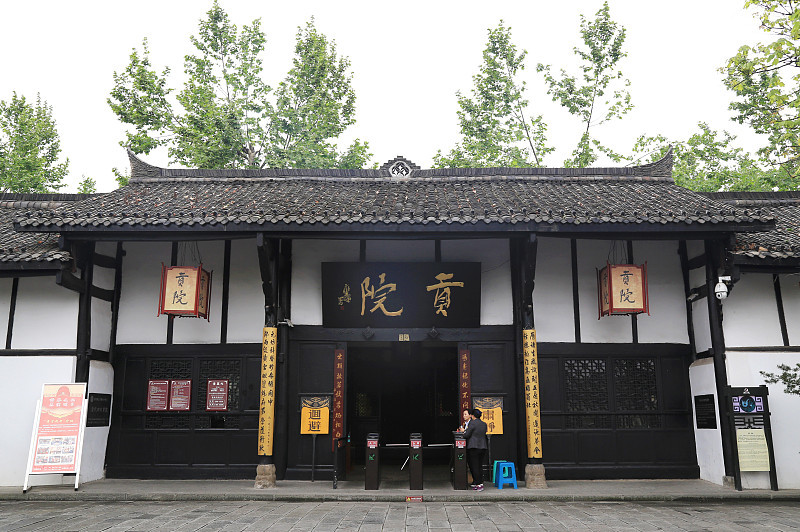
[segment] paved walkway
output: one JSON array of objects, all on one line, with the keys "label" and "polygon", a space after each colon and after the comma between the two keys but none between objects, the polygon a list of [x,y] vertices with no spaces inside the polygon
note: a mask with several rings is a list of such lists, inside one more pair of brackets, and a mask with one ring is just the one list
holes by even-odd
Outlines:
[{"label": "paved walkway", "polygon": [[182,531],[292,531],[339,532],[418,531],[482,532],[487,531],[643,531],[666,530],[702,531],[784,531],[800,529],[800,505],[783,501],[726,503],[720,502],[518,502],[436,503],[330,502],[232,501],[199,502],[193,501],[135,502],[44,501],[0,501],[0,531],[132,531],[155,530]]},{"label": "paved walkway", "polygon": [[195,480],[134,480],[112,479],[82,484],[76,493],[71,485],[53,486],[34,486],[25,494],[18,488],[0,488],[0,500],[122,501],[361,501],[404,502],[407,496],[422,496],[424,502],[525,501],[758,501],[768,500],[800,501],[800,490],[745,490],[740,492],[700,480],[612,480],[590,481],[548,481],[548,489],[505,488],[500,491],[487,482],[484,492],[454,491],[448,482],[426,482],[424,491],[410,491],[406,482],[382,482],[380,491],[365,491],[361,482],[340,482],[338,489],[334,490],[330,481],[279,481],[276,489],[254,489],[253,481]]}]

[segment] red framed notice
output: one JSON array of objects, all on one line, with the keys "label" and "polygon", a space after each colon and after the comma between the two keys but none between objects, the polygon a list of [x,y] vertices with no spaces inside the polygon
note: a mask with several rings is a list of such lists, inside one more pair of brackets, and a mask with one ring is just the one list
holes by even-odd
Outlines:
[{"label": "red framed notice", "polygon": [[228,395],[229,381],[226,379],[209,379],[207,387],[207,396],[206,411],[227,411],[228,407]]},{"label": "red framed notice", "polygon": [[149,411],[164,411],[168,409],[169,384],[169,380],[148,380],[148,388],[146,410]]},{"label": "red framed notice", "polygon": [[184,380],[174,380],[170,381],[170,390],[169,411],[186,411],[190,410],[191,404],[191,379]]}]

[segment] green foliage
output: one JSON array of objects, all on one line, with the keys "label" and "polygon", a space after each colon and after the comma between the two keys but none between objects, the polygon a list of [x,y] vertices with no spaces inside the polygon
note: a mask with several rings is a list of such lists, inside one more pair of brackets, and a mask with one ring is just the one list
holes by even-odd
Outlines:
[{"label": "green foliage", "polygon": [[123,187],[129,184],[130,176],[126,171],[125,173],[121,172],[117,167],[112,168],[112,172],[117,183],[119,187]]},{"label": "green foliage", "polygon": [[471,99],[457,92],[459,108],[458,115],[463,139],[446,156],[439,151],[434,157],[434,167],[520,167],[543,166],[543,158],[554,149],[546,146],[546,125],[540,115],[530,120],[524,115],[529,103],[524,97],[525,82],[516,79],[524,67],[525,51],[518,52],[511,40],[511,27],[505,27],[502,20],[496,28],[488,30],[489,41],[483,52],[483,63],[478,74],[473,76],[474,86]]},{"label": "green foliage", "polygon": [[96,182],[93,178],[85,176],[81,176],[84,178],[78,183],[78,193],[85,194],[92,194],[96,193]]},{"label": "green foliage", "polygon": [[60,140],[52,114],[52,108],[37,94],[36,104],[29,104],[23,96],[18,96],[15,91],[9,101],[0,101],[0,192],[46,192],[56,190],[63,186],[62,181],[67,173],[69,159],[59,163],[60,149]]},{"label": "green foliage", "polygon": [[639,137],[633,149],[632,161],[639,163],[657,160],[664,156],[670,145],[674,151],[673,178],[677,184],[696,191],[712,192],[717,191],[756,191],[789,190],[796,188],[789,175],[781,169],[767,168],[748,153],[733,145],[735,137],[726,131],[718,132],[710,128],[707,123],[699,122],[698,131],[685,140],[668,140],[663,135]]},{"label": "green foliage", "polygon": [[770,43],[742,46],[722,70],[726,76],[725,84],[738,97],[729,107],[736,112],[735,121],[748,124],[758,133],[767,135],[767,143],[758,151],[759,155],[793,178],[800,173],[800,82],[800,16],[797,9],[797,3],[792,0],[747,0],[744,7],[754,7],[762,29],[774,39]]},{"label": "green foliage", "polygon": [[567,167],[587,167],[594,163],[602,153],[618,163],[623,157],[601,143],[594,135],[595,128],[612,119],[619,119],[632,109],[631,98],[628,88],[630,83],[617,68],[617,63],[627,55],[622,49],[627,31],[611,19],[608,3],[606,1],[591,22],[581,15],[580,31],[584,48],[575,47],[574,52],[581,62],[579,76],[571,76],[563,68],[559,77],[551,73],[551,66],[539,64],[536,70],[543,72],[548,88],[548,93],[570,113],[582,121],[582,130],[580,139],[570,158],[563,163]]},{"label": "green foliage", "polygon": [[159,73],[152,67],[146,40],[141,51],[133,50],[126,70],[114,74],[114,84],[108,102],[121,121],[131,127],[122,143],[137,153],[146,153],[165,145],[172,161],[192,167],[215,168],[313,167],[317,168],[362,167],[369,160],[368,145],[357,140],[341,154],[334,141],[355,119],[355,97],[347,58],[337,56],[335,44],[315,29],[313,19],[302,29],[298,29],[293,67],[274,95],[262,77],[265,36],[257,19],[239,30],[216,1],[204,20],[200,21],[198,35],[190,37],[196,52],[186,56],[184,61],[185,85],[175,96],[175,105],[170,101],[173,90],[167,84],[168,68]]},{"label": "green foliage", "polygon": [[760,373],[765,379],[765,383],[772,384],[780,383],[784,385],[784,392],[788,394],[800,395],[800,362],[793,368],[785,364],[778,365],[778,369],[782,372],[779,374],[761,371]]}]

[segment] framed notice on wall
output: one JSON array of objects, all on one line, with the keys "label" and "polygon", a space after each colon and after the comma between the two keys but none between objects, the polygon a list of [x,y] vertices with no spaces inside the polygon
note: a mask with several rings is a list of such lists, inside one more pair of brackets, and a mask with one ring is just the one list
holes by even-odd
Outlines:
[{"label": "framed notice on wall", "polygon": [[148,385],[146,411],[165,411],[168,407],[169,381],[167,380],[149,380]]},{"label": "framed notice on wall", "polygon": [[75,474],[75,489],[78,490],[80,462],[86,418],[86,383],[78,384],[43,384],[42,395],[38,402],[23,491],[26,492],[29,486],[29,474]]},{"label": "framed notice on wall", "polygon": [[209,379],[207,387],[207,396],[206,411],[227,411],[228,407],[228,395],[229,381],[226,379]]}]

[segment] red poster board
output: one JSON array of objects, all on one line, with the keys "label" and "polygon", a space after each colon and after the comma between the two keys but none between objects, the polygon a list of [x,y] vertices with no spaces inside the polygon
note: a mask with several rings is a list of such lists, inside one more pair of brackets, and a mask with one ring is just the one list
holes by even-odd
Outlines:
[{"label": "red poster board", "polygon": [[148,380],[148,387],[146,411],[162,411],[167,410],[168,405],[169,385],[169,380]]},{"label": "red poster board", "polygon": [[170,381],[170,393],[169,410],[174,411],[186,411],[190,410],[191,404],[191,379],[184,380],[174,380]]},{"label": "red poster board", "polygon": [[86,383],[79,384],[43,384],[42,395],[37,406],[37,411],[23,491],[28,490],[28,475],[33,474],[76,474],[75,490],[77,489],[86,413]]},{"label": "red poster board", "polygon": [[207,389],[207,398],[206,411],[227,411],[228,407],[228,393],[229,381],[220,379],[209,379]]}]

